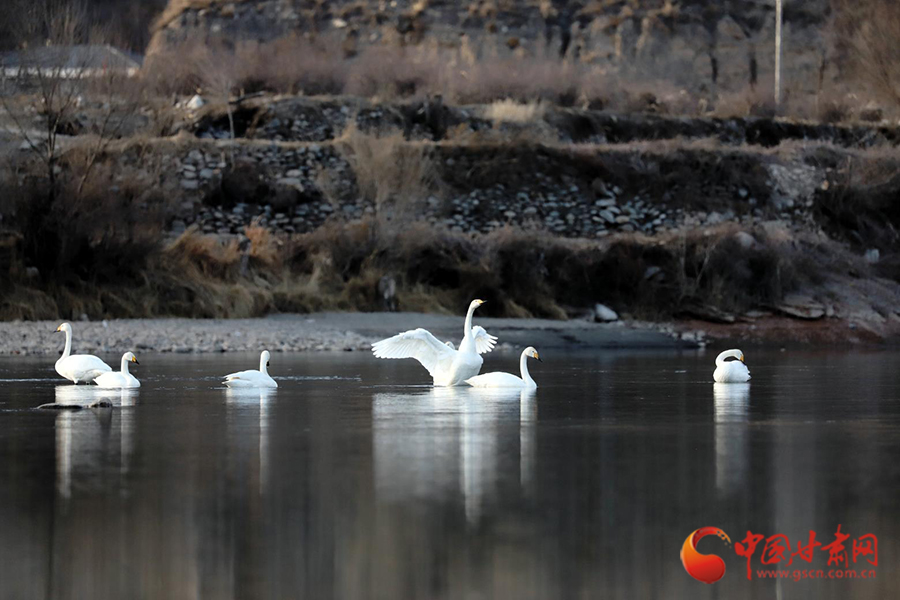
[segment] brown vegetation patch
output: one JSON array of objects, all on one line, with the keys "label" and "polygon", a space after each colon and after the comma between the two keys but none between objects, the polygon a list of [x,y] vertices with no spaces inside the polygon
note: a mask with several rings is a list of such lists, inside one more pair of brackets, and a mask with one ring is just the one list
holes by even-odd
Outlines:
[{"label": "brown vegetation patch", "polygon": [[455,234],[420,222],[402,225],[372,218],[350,223],[335,220],[310,233],[279,239],[260,227],[249,227],[246,232],[250,242],[246,250],[234,239],[188,231],[168,247],[151,250],[136,264],[141,274],[131,285],[95,278],[73,279],[63,288],[50,281],[37,289],[21,280],[12,282],[2,301],[3,318],[44,318],[84,313],[92,317],[170,315],[200,317],[258,316],[272,311],[353,310],[383,310],[377,282],[387,275],[397,280],[399,309],[455,312],[472,297],[488,298],[487,314],[498,316],[529,316],[564,318],[571,307],[585,307],[599,301],[638,317],[671,317],[687,306],[711,306],[721,311],[739,312],[777,302],[785,293],[803,285],[814,285],[831,264],[820,259],[829,255],[818,242],[793,236],[782,230],[743,231],[733,225],[654,238],[625,233],[600,242],[558,239],[545,234],[506,228],[484,235]]},{"label": "brown vegetation patch", "polygon": [[431,147],[421,142],[407,142],[399,132],[388,134],[368,134],[362,132],[352,123],[336,142],[352,166],[360,192],[376,206],[379,211],[388,210],[410,211],[420,207],[428,195],[437,191],[439,181],[438,172],[430,157]]}]

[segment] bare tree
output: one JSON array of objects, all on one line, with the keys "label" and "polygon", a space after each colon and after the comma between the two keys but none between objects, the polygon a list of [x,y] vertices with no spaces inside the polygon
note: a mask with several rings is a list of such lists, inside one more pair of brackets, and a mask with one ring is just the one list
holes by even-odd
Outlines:
[{"label": "bare tree", "polygon": [[[20,90],[23,94],[0,94],[0,102],[6,116],[13,126],[13,134],[23,139],[25,146],[46,166],[49,200],[53,201],[57,192],[57,177],[60,148],[60,138],[80,102],[83,80],[77,74],[88,66],[61,59],[60,53],[53,50],[73,47],[88,37],[84,5],[79,2],[52,1],[36,2],[19,19],[23,44],[15,62],[3,69],[4,87]],[[30,48],[27,41],[42,33],[46,35],[44,48]]]},{"label": "bare tree", "polygon": [[[3,85],[14,92],[0,95],[0,105],[6,118],[3,124],[45,167],[48,185],[48,200],[52,203],[58,191],[59,160],[63,149],[61,143],[67,134],[76,133],[76,114],[86,102],[94,101],[99,108],[94,124],[92,141],[85,146],[85,162],[80,172],[77,193],[81,192],[99,158],[118,135],[129,114],[136,110],[139,87],[129,80],[126,58],[104,44],[106,37],[99,29],[90,25],[84,3],[80,0],[40,0],[32,5],[21,15],[19,23],[23,38],[20,51],[14,55],[15,62],[2,69]],[[34,48],[37,36],[46,36],[41,44]]]},{"label": "bare tree", "polygon": [[851,51],[857,71],[871,85],[873,89],[896,105],[900,107],[900,46],[897,42],[900,31],[900,5],[894,0],[834,0],[836,15],[836,29],[843,42]]},{"label": "bare tree", "polygon": [[235,139],[235,129],[232,105],[232,94],[236,84],[235,69],[234,71],[235,58],[232,52],[220,48],[216,51],[207,52],[203,60],[200,71],[201,75],[201,86],[204,92],[224,105],[227,114],[231,139]]},{"label": "bare tree", "polygon": [[[118,138],[124,124],[137,111],[139,86],[135,86],[114,50],[102,44],[105,39],[88,21],[82,3],[59,0],[40,0],[21,15],[19,30],[23,33],[18,52],[0,66],[0,83],[6,90],[0,94],[0,124],[33,160],[18,163],[33,175],[20,190],[17,212],[22,230],[30,232],[24,239],[23,252],[42,274],[52,273],[71,252],[71,246],[85,243],[84,227],[104,210],[101,205],[107,198],[94,196],[85,187],[112,141]],[[78,160],[62,159],[70,147],[78,149],[67,156]],[[67,142],[77,136],[77,144]]]},{"label": "bare tree", "polygon": [[144,89],[140,82],[134,79],[124,68],[109,68],[85,81],[84,90],[87,98],[100,106],[100,112],[92,132],[93,138],[90,144],[85,147],[86,154],[77,189],[78,195],[82,192],[99,159],[105,154],[110,144],[119,138],[126,123],[139,110]]}]

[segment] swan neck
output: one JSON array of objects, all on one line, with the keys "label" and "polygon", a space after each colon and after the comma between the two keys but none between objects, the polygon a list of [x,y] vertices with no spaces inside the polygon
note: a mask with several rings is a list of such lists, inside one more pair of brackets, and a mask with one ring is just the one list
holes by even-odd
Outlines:
[{"label": "swan neck", "polygon": [[63,353],[61,357],[62,359],[70,357],[72,342],[72,333],[70,329],[66,329],[65,331],[66,340],[64,349]]},{"label": "swan neck", "polygon": [[468,338],[471,336],[473,316],[476,306],[472,305],[468,309],[465,321],[464,328],[464,337]]},{"label": "swan neck", "polygon": [[129,373],[128,360],[123,356],[121,360],[121,371],[123,374],[128,375]]},{"label": "swan neck", "polygon": [[522,380],[528,384],[534,383],[530,375],[527,364],[528,356],[524,351],[520,358],[520,369]]},{"label": "swan neck", "polygon": [[716,367],[725,367],[728,363],[724,359],[734,357],[739,359],[740,355],[739,354],[730,350],[725,351],[716,357]]},{"label": "swan neck", "polygon": [[267,375],[267,369],[266,365],[267,359],[263,356],[261,356],[260,361],[260,367],[259,369],[262,374]]}]

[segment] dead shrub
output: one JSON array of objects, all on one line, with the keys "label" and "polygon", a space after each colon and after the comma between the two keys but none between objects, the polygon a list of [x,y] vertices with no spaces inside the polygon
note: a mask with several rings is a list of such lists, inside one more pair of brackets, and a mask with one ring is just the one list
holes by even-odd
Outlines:
[{"label": "dead shrub", "polygon": [[885,256],[892,254],[900,241],[900,208],[897,199],[900,194],[900,178],[897,174],[900,165],[892,152],[881,153],[869,150],[866,154],[845,160],[835,168],[827,189],[818,189],[815,199],[815,209],[824,228],[833,238],[849,243],[861,253],[871,248],[877,249]]},{"label": "dead shrub", "polygon": [[386,99],[412,96],[434,88],[435,70],[440,68],[438,63],[431,61],[429,55],[420,53],[420,49],[373,47],[366,50],[349,63],[346,82],[344,88],[345,93],[359,96]]},{"label": "dead shrub", "polygon": [[900,11],[893,0],[866,0],[862,1],[834,0],[835,10],[835,27],[839,42],[850,48],[852,57],[852,66],[862,77],[872,90],[896,106],[900,105],[900,47],[895,43],[900,32]]},{"label": "dead shrub", "polygon": [[354,170],[358,187],[363,196],[373,202],[378,210],[401,216],[402,212],[415,207],[422,202],[431,194],[438,192],[439,176],[430,154],[430,147],[425,143],[405,140],[400,132],[384,134],[370,134],[361,132],[352,121],[336,143]]},{"label": "dead shrub", "polygon": [[712,114],[720,118],[753,116],[760,117],[774,117],[776,113],[772,90],[775,83],[762,82],[754,88],[721,94],[716,98]]},{"label": "dead shrub", "polygon": [[270,268],[276,268],[282,265],[281,241],[267,228],[261,226],[255,222],[245,228],[244,235],[250,240],[250,257],[265,267]]},{"label": "dead shrub", "polygon": [[325,38],[316,43],[297,37],[287,37],[265,44],[253,42],[242,42],[237,46],[233,58],[238,68],[236,76],[237,86],[245,93],[266,90],[302,94],[307,96],[346,93],[350,64],[345,59],[336,41]]},{"label": "dead shrub", "polygon": [[824,123],[841,123],[849,120],[852,113],[852,107],[847,103],[840,100],[825,100],[820,103],[818,107],[818,120]]},{"label": "dead shrub", "polygon": [[236,268],[240,260],[240,253],[237,238],[224,238],[220,236],[203,234],[195,226],[188,229],[166,248],[164,252],[171,262],[176,262],[183,267],[190,267],[199,271],[204,276],[228,280],[233,280],[236,276]]},{"label": "dead shrub", "polygon": [[74,166],[74,175],[59,178],[55,192],[45,180],[27,178],[23,184],[9,183],[15,203],[9,224],[23,235],[22,259],[27,266],[37,268],[42,278],[63,281],[73,277],[93,282],[116,281],[139,277],[147,257],[157,245],[163,228],[164,198],[157,192],[144,190],[136,181],[134,185],[125,180],[119,181],[110,168],[98,169],[82,188]]}]

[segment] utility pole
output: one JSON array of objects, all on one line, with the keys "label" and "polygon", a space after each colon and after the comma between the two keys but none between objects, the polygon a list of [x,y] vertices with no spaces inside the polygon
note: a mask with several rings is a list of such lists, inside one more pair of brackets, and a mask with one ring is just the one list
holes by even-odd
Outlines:
[{"label": "utility pole", "polygon": [[776,111],[778,113],[781,101],[781,57],[782,35],[782,0],[776,0],[776,18],[775,41],[775,58],[774,89],[774,96]]}]

